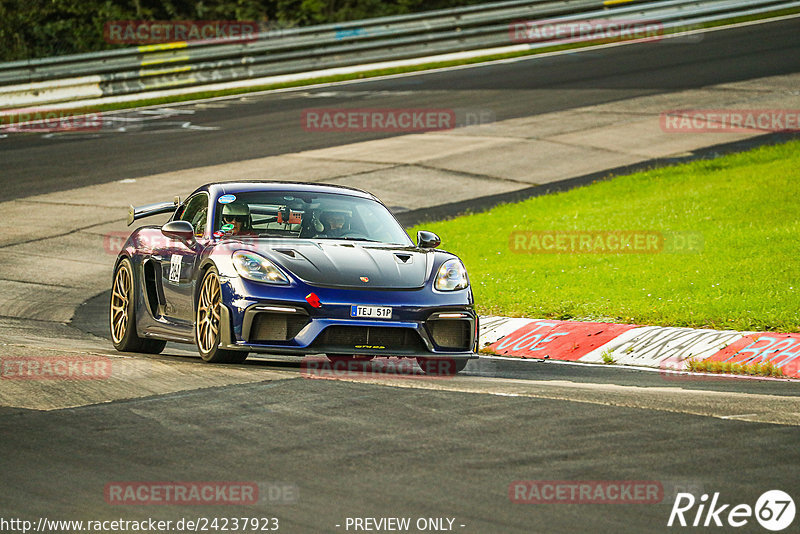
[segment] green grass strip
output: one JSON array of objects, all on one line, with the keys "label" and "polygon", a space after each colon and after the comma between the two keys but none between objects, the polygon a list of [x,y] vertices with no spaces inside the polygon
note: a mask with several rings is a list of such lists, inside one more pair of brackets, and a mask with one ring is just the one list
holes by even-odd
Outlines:
[{"label": "green grass strip", "polygon": [[[800,332],[800,219],[795,201],[800,195],[800,142],[794,141],[779,145],[762,147],[751,151],[618,177],[562,193],[543,196],[442,222],[430,223],[408,230],[412,236],[422,227],[442,236],[442,248],[460,255],[468,268],[479,311],[484,314],[742,330]],[[534,249],[515,253],[510,236],[517,231],[633,231],[700,236],[703,245],[690,251],[647,253],[543,253]]]}]

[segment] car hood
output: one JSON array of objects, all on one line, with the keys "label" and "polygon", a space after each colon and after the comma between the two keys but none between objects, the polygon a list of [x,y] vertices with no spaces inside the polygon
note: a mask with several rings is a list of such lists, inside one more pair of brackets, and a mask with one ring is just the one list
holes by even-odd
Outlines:
[{"label": "car hood", "polygon": [[433,266],[433,254],[416,248],[373,243],[324,240],[298,240],[293,241],[262,243],[247,243],[247,248],[263,255],[305,282],[315,285],[367,289],[417,289],[423,287]]}]

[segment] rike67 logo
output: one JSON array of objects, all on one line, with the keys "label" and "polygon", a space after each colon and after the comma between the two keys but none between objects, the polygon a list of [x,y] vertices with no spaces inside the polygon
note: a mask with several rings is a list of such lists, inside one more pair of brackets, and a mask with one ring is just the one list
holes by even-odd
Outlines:
[{"label": "rike67 logo", "polygon": [[791,525],[795,517],[796,508],[793,499],[786,493],[780,490],[771,490],[762,494],[757,500],[753,508],[748,504],[739,504],[733,505],[720,502],[720,492],[715,492],[709,501],[709,494],[703,494],[698,500],[690,493],[677,493],[669,518],[667,526],[716,527],[727,526],[737,528],[747,525],[753,517],[764,528],[770,531],[782,531]]}]

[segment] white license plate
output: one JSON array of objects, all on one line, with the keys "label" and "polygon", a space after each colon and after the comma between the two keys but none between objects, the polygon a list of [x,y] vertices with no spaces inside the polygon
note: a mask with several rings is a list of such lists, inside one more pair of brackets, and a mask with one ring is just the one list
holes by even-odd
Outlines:
[{"label": "white license plate", "polygon": [[351,308],[351,317],[362,318],[374,318],[387,319],[392,317],[392,307],[362,306],[352,305]]}]

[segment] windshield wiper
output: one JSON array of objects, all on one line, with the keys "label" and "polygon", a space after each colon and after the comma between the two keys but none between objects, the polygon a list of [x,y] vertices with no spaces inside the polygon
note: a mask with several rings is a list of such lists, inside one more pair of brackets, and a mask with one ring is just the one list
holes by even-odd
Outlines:
[{"label": "windshield wiper", "polygon": [[329,240],[348,240],[369,242],[382,243],[382,241],[373,239],[356,237],[347,237],[325,236],[318,236],[310,239]]},{"label": "windshield wiper", "polygon": [[274,238],[281,238],[294,239],[298,237],[294,236],[281,233],[275,233],[263,232],[253,237],[265,238],[263,237]]}]

